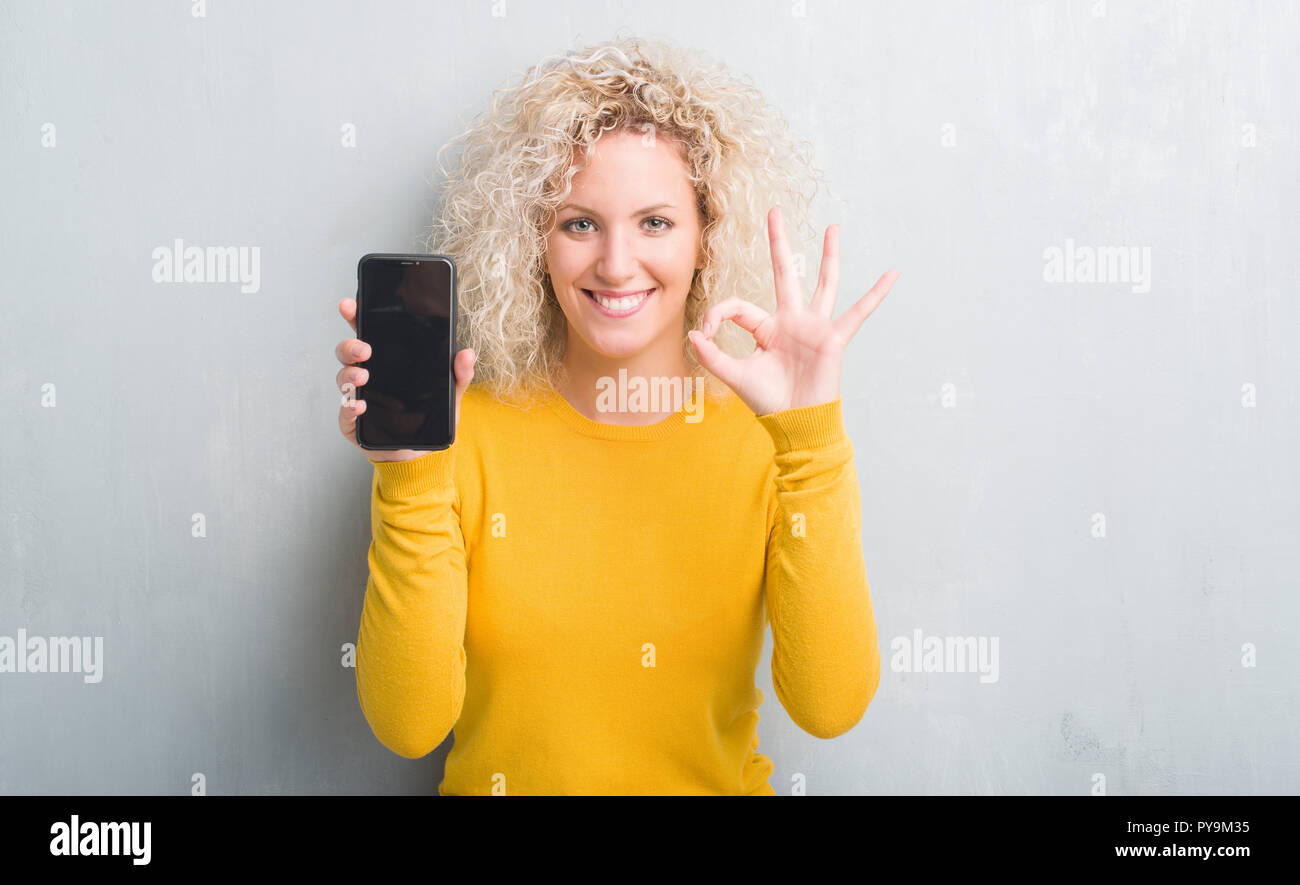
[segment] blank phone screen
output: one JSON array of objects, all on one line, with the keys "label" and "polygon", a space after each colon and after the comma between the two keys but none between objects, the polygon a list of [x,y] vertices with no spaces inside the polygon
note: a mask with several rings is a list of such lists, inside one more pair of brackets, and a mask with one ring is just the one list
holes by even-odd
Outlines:
[{"label": "blank phone screen", "polygon": [[449,447],[454,433],[450,408],[453,391],[452,365],[454,265],[444,258],[422,259],[368,256],[359,263],[358,337],[372,347],[371,358],[358,364],[370,372],[366,383],[358,388],[358,397],[366,402],[366,410],[358,419],[357,438],[362,447],[384,448],[439,449]]}]

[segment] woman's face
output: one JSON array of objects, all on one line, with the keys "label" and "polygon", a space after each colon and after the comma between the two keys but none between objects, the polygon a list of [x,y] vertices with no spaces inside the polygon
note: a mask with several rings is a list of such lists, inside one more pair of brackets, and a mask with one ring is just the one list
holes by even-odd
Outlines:
[{"label": "woman's face", "polygon": [[555,293],[568,322],[568,348],[587,347],[594,355],[614,359],[627,358],[659,345],[665,354],[679,353],[684,332],[684,304],[696,269],[702,266],[701,225],[696,196],[676,142],[659,136],[647,145],[641,134],[624,130],[606,132],[596,146],[592,162],[573,177],[571,192],[558,209],[555,226],[548,236],[546,262]]}]

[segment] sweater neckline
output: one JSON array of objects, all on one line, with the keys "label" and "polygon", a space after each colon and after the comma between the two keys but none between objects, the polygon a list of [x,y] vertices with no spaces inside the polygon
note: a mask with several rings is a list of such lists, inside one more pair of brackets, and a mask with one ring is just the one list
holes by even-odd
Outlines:
[{"label": "sweater neckline", "polygon": [[671,415],[654,424],[613,424],[595,421],[575,409],[552,385],[543,393],[543,401],[562,421],[583,435],[606,440],[635,440],[648,441],[665,439],[676,433],[686,422],[686,411],[681,407]]}]

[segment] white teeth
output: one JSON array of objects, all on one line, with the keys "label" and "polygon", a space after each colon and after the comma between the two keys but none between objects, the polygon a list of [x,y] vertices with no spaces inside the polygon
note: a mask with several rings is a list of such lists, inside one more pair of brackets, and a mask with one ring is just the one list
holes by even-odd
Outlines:
[{"label": "white teeth", "polygon": [[637,305],[648,296],[648,291],[636,295],[613,298],[607,298],[591,291],[592,297],[602,306],[608,309],[619,311],[631,309]]}]

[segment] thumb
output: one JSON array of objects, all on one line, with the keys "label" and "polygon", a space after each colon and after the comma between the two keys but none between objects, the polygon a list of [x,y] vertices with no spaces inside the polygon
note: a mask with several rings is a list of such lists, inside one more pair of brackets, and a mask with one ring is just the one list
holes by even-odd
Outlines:
[{"label": "thumb", "polygon": [[476,360],[476,353],[471,349],[464,349],[457,353],[453,363],[453,368],[456,379],[455,392],[455,421],[458,429],[459,422],[461,401],[474,376],[474,367]]},{"label": "thumb", "polygon": [[741,376],[741,362],[724,352],[698,330],[689,330],[688,338],[694,346],[701,363],[704,367],[734,390]]}]

